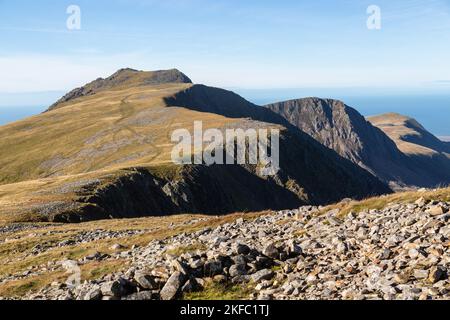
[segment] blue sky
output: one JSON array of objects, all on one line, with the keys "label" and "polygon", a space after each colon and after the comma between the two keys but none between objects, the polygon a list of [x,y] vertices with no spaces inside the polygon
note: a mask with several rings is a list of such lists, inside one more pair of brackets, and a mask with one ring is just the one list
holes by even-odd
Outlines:
[{"label": "blue sky", "polygon": [[[0,105],[11,103],[26,104],[35,97],[29,92],[40,92],[37,96],[42,101],[99,77],[105,77],[123,66],[146,70],[178,68],[198,83],[230,88],[379,88],[389,90],[399,89],[414,91],[445,92],[450,88],[450,0],[339,0],[293,1],[257,0],[49,0],[0,0],[0,33],[2,41],[0,48]],[[66,28],[67,8],[71,3],[81,7],[81,30],[71,31]],[[382,30],[368,30],[366,23],[368,18],[367,7],[374,4],[381,8]]]}]

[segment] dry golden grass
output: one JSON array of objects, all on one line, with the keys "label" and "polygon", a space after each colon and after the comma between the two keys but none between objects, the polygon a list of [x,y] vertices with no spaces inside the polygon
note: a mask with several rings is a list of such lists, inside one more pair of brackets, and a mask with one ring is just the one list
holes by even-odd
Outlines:
[{"label": "dry golden grass", "polygon": [[5,283],[0,285],[0,296],[6,298],[19,298],[31,292],[36,292],[42,288],[49,285],[55,281],[59,281],[63,282],[67,277],[64,272],[56,272],[54,273],[47,273],[42,275],[29,278],[12,281]]},{"label": "dry golden grass", "polygon": [[83,265],[80,267],[81,271],[81,281],[88,280],[92,280],[99,279],[106,275],[121,271],[125,271],[129,263],[128,261],[123,260],[119,259],[119,260],[106,261],[102,262],[94,262]]},{"label": "dry golden grass", "polygon": [[[13,298],[21,297],[27,294],[38,292],[42,288],[50,285],[54,282],[62,283],[67,280],[68,275],[63,271],[57,271],[55,272],[47,272],[38,276],[34,276],[23,279],[11,281],[6,283],[0,284],[0,297]],[[81,266],[81,281],[99,279],[105,275],[124,270],[127,266],[127,262],[123,260],[112,260],[114,261],[95,262],[89,263]]]},{"label": "dry golden grass", "polygon": [[[183,215],[132,219],[96,221],[78,224],[50,224],[42,223],[34,224],[42,228],[0,235],[0,240],[16,238],[8,242],[0,242],[0,277],[10,274],[19,274],[31,267],[35,269],[46,264],[50,261],[56,262],[68,259],[80,259],[96,252],[107,253],[112,253],[111,244],[119,243],[128,248],[134,245],[143,246],[154,240],[161,240],[182,233],[192,233],[207,228],[213,228],[242,218],[249,220],[272,213],[268,211],[255,213],[240,213],[224,216],[216,217],[196,215]],[[450,188],[425,192],[405,192],[358,201],[340,203],[326,207],[321,213],[338,208],[342,217],[351,212],[357,213],[365,210],[376,209],[381,209],[392,203],[412,203],[422,197],[428,200],[450,201]],[[66,278],[63,272],[53,272],[17,281],[0,284],[0,295],[5,297],[20,296],[27,292],[34,292],[51,283]],[[145,230],[144,234],[119,239],[103,240],[60,248],[53,246],[61,241],[71,239],[80,232],[99,229],[116,231],[135,230]],[[232,287],[225,287],[211,282],[204,292],[186,295],[185,299],[241,299],[247,296],[247,288],[238,286]],[[104,275],[126,268],[126,262],[119,260],[101,262],[91,262],[82,267],[83,279],[97,279]],[[169,250],[168,254],[179,255],[188,252],[205,249],[194,244],[190,246],[184,246]],[[36,244],[49,245],[49,250],[35,256],[30,253]],[[296,236],[300,237],[307,236],[307,230],[299,230]]]},{"label": "dry golden grass", "polygon": [[193,253],[199,251],[203,251],[207,249],[208,248],[204,245],[200,243],[196,243],[191,245],[185,246],[181,246],[171,249],[167,250],[166,253],[170,255],[176,256],[180,256],[186,253]]},{"label": "dry golden grass", "polygon": [[[164,131],[165,127],[171,124],[171,119],[167,119],[166,123],[147,126],[143,126],[142,132],[138,126],[127,125],[127,121],[137,121],[136,115],[149,108],[156,112],[163,112],[165,107],[162,98],[166,95],[173,94],[186,86],[168,84],[167,88],[157,88],[151,87],[106,91],[93,96],[83,98],[66,107],[0,127],[0,152],[2,156],[0,160],[1,173],[0,181],[4,183],[36,179],[54,175],[73,174],[96,170],[119,163],[121,159],[133,152],[139,152],[145,148],[149,149],[148,145],[135,143],[133,151],[121,140],[125,139],[136,140],[142,135]],[[155,141],[153,149],[158,145],[159,139],[165,142],[168,137],[158,137]],[[145,94],[147,99],[143,100],[138,97]],[[156,150],[149,150],[150,154]],[[128,130],[132,127],[133,131]]]},{"label": "dry golden grass", "polygon": [[163,99],[189,87],[187,84],[169,84],[162,86],[147,86],[107,91],[75,100],[65,107],[4,126],[0,128],[0,183],[5,184],[56,176],[73,175],[107,169],[115,170],[135,166],[145,166],[170,162],[170,151],[173,144],[170,140],[172,130],[180,128],[193,129],[193,119],[202,120],[205,128],[219,128],[236,121],[217,115],[197,112],[182,108],[167,107]]},{"label": "dry golden grass", "polygon": [[61,108],[0,127],[0,224],[28,221],[41,221],[46,219],[46,215],[36,214],[38,206],[60,202],[67,203],[74,203],[76,192],[86,183],[99,180],[102,186],[121,176],[129,173],[132,168],[150,168],[156,175],[176,177],[179,167],[172,164],[170,156],[173,145],[171,135],[175,129],[184,128],[193,131],[193,120],[202,120],[204,129],[230,127],[243,120],[223,117],[215,114],[197,112],[184,108],[167,106],[164,99],[190,87],[190,84],[166,84],[125,88],[120,87],[77,99],[67,103]]},{"label": "dry golden grass", "polygon": [[397,146],[403,153],[413,155],[422,155],[431,156],[439,153],[431,149],[417,144],[404,141],[403,137],[410,136],[416,136],[420,135],[417,131],[410,127],[407,122],[414,124],[418,128],[422,128],[421,125],[411,118],[395,113],[389,113],[377,116],[368,117],[368,120],[375,126],[379,128],[383,131],[395,142]]},{"label": "dry golden grass", "polygon": [[340,215],[345,216],[351,212],[358,213],[365,210],[378,209],[383,209],[391,203],[412,203],[422,197],[428,200],[446,201],[450,203],[450,188],[445,188],[436,190],[424,192],[414,191],[394,193],[394,194],[371,198],[360,201],[343,202],[325,207],[320,213],[324,213],[334,209],[340,209]]}]

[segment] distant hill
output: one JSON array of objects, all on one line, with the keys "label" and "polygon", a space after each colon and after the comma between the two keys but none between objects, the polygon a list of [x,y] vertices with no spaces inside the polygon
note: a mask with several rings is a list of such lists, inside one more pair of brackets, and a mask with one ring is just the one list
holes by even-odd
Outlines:
[{"label": "distant hill", "polygon": [[[192,84],[188,77],[176,70],[149,72],[123,69],[106,79],[99,79],[69,93],[42,114],[0,127],[0,221],[84,221],[97,219],[192,213],[215,214],[273,209],[295,208],[303,204],[326,204],[345,198],[359,198],[392,192],[385,184],[364,170],[326,148],[273,112],[252,104],[241,97],[229,91]],[[171,162],[170,155],[173,145],[170,140],[171,131],[181,128],[193,129],[193,120],[202,120],[204,128],[277,128],[281,130],[281,169],[276,177],[259,177],[256,166],[241,166],[237,165],[215,166],[192,165],[178,166]]]},{"label": "distant hill", "polygon": [[371,123],[385,132],[396,144],[401,151],[409,157],[422,172],[426,172],[440,178],[440,184],[445,186],[450,184],[450,144],[442,141],[426,130],[419,122],[412,118],[395,113],[390,113],[367,118]]},{"label": "distant hill", "polygon": [[445,153],[450,154],[450,148],[449,144],[444,142],[430,133],[416,120],[407,116],[402,115],[395,113],[389,113],[367,118],[371,123],[385,132],[399,147],[402,151],[408,154],[422,154]]},{"label": "distant hill", "polygon": [[[435,162],[418,161],[414,159],[398,145],[398,141],[381,127],[374,126],[354,109],[339,101],[327,99],[311,98],[307,98],[276,103],[265,107],[282,116],[292,124],[296,126],[327,147],[334,150],[342,156],[359,165],[395,188],[416,187],[430,187],[450,183],[450,174],[439,172],[442,168],[442,164],[434,168]],[[444,152],[445,145],[423,129],[416,121],[413,126],[421,133],[421,143],[431,145]],[[419,142],[412,134],[408,139],[414,139]],[[389,127],[391,119],[387,119],[386,123]]]}]

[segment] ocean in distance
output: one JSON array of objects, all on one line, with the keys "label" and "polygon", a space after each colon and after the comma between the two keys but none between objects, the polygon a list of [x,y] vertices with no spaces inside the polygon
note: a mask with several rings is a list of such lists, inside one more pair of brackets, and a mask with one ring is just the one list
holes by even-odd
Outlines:
[{"label": "ocean in distance", "polygon": [[437,136],[450,138],[450,94],[417,94],[399,95],[395,94],[383,95],[368,95],[350,94],[350,95],[335,93],[325,94],[320,94],[320,92],[313,92],[309,95],[309,91],[303,90],[275,90],[271,91],[253,90],[235,90],[248,100],[258,105],[263,105],[275,102],[305,97],[314,97],[338,99],[357,110],[364,116],[369,116],[392,112],[398,113],[414,118],[424,126],[429,131]]},{"label": "ocean in distance", "polygon": [[[420,122],[425,128],[437,136],[450,138],[450,94],[422,95],[376,95],[372,96],[360,95],[342,95],[338,94],[322,95],[317,95],[313,94],[309,95],[305,92],[296,90],[260,90],[232,89],[237,93],[241,95],[248,100],[258,105],[262,105],[280,101],[304,97],[317,96],[342,100],[348,105],[354,108],[365,116],[380,114],[390,112],[394,112],[406,115],[414,118]],[[41,113],[49,106],[18,106],[12,107],[0,106],[0,125],[2,125]]]}]

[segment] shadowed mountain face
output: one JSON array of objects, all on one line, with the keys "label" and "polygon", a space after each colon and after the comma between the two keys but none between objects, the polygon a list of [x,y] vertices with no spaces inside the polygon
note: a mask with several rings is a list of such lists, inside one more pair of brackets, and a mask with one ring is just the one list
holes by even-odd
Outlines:
[{"label": "shadowed mountain face", "polygon": [[[45,113],[0,127],[0,221],[26,221],[35,220],[73,222],[110,218],[187,213],[220,214],[242,211],[294,208],[304,204],[325,204],[345,198],[360,198],[392,192],[385,184],[364,170],[326,148],[270,110],[254,105],[230,91],[191,84],[187,77],[176,71],[142,72],[125,69],[104,80],[99,80],[79,89],[81,93],[69,94]],[[275,177],[259,177],[256,165],[217,165],[209,167],[201,165],[174,165],[169,158],[174,144],[170,140],[171,132],[184,127],[192,132],[194,121],[202,121],[204,130],[211,128],[222,130],[232,128],[279,129],[281,133],[280,142],[280,170]]]},{"label": "shadowed mountain face", "polygon": [[[339,101],[315,98],[308,98],[277,103],[265,107],[277,113],[325,146],[334,150],[342,156],[367,170],[384,181],[390,183],[392,187],[397,188],[414,186],[431,187],[450,182],[446,175],[438,174],[434,168],[430,168],[431,162],[427,166],[422,162],[418,162],[400,150],[396,143],[380,128],[375,127],[354,109]],[[433,137],[422,128],[418,123],[414,123],[414,127],[421,130],[421,141],[439,148],[443,148],[438,139]],[[409,139],[417,139],[417,137],[410,136]]]}]

